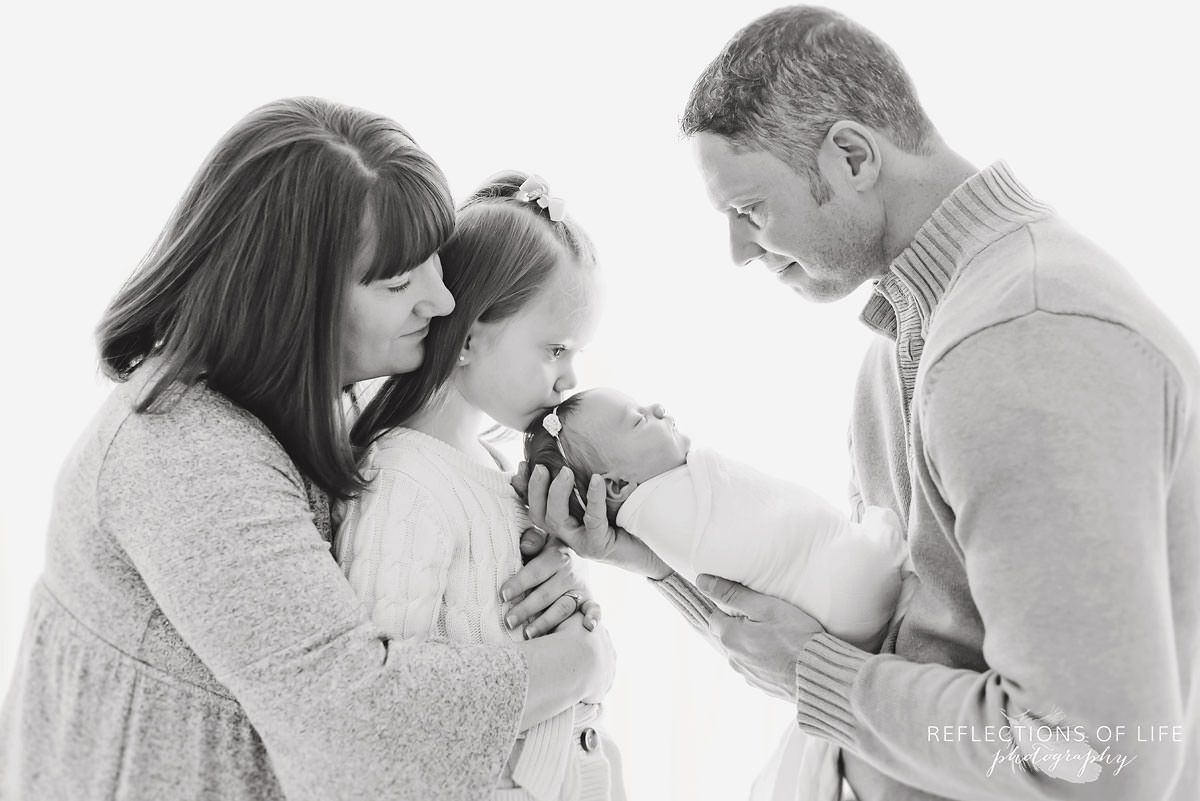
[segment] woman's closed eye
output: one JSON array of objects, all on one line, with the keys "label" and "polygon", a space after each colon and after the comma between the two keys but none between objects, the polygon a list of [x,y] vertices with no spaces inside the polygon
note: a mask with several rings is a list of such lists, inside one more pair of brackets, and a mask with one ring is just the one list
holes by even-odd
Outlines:
[{"label": "woman's closed eye", "polygon": [[388,285],[387,290],[392,293],[402,293],[410,287],[411,281],[407,280],[397,284]]}]

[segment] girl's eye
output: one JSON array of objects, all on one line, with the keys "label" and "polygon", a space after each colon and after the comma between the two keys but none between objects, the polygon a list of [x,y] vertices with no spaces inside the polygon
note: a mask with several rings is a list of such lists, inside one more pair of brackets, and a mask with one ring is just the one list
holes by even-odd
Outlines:
[{"label": "girl's eye", "polygon": [[408,289],[411,283],[409,280],[401,284],[387,287],[388,291],[392,293],[401,293]]}]

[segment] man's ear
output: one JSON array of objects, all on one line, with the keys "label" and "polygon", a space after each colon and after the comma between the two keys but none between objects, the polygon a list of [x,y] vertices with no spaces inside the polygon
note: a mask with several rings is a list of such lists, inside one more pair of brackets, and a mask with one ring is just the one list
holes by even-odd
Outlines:
[{"label": "man's ear", "polygon": [[865,126],[853,121],[843,120],[835,123],[830,129],[820,149],[819,159],[823,171],[829,170],[853,189],[860,192],[872,189],[879,178],[881,167],[882,152],[874,133]]},{"label": "man's ear", "polygon": [[605,482],[606,496],[606,500],[610,502],[623,503],[632,493],[638,486],[637,482],[624,479],[616,476],[610,473],[602,476]]}]

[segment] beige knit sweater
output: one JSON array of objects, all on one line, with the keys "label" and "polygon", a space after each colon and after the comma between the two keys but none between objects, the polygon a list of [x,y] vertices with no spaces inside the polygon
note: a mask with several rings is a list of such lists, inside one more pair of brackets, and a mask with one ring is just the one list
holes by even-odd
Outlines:
[{"label": "beige knit sweater", "polygon": [[[1194,351],[1124,269],[1031,196],[1001,162],[973,176],[946,198],[877,286],[863,319],[882,334],[863,362],[851,421],[852,505],[888,505],[903,519],[919,584],[910,608],[881,655],[868,654],[824,632],[809,640],[796,664],[798,721],[802,729],[842,746],[846,777],[861,801],[1080,799],[1088,801],[1194,801],[1200,797],[1200,368]],[[683,580],[674,575],[658,585],[696,625],[703,626],[710,604]]]}]

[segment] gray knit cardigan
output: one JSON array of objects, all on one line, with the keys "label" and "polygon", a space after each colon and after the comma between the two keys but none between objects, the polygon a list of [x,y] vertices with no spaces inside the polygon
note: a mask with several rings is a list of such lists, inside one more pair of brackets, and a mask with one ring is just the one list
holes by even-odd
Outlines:
[{"label": "gray knit cardigan", "polygon": [[188,390],[164,412],[141,414],[131,411],[150,364],[115,389],[67,459],[55,490],[44,573],[35,588],[14,677],[0,712],[0,800],[9,801],[72,799],[477,799],[489,796],[520,727],[528,667],[514,648],[389,641],[378,633],[328,550],[328,504],[307,483],[264,424],[203,384]]}]

